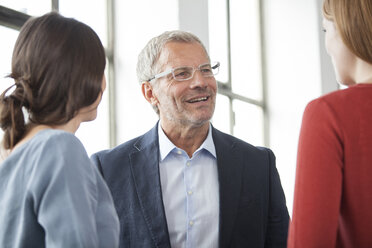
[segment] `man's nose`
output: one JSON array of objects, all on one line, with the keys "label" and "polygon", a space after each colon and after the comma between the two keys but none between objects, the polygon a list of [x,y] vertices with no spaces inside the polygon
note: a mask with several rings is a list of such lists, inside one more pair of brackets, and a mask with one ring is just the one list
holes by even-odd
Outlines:
[{"label": "man's nose", "polygon": [[207,85],[207,78],[203,76],[200,70],[195,70],[193,77],[191,80],[190,87],[206,87]]}]

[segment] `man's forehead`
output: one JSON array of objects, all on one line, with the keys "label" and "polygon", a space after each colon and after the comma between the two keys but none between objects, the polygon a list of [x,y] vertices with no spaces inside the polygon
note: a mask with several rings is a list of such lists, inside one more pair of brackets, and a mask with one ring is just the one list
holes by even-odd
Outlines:
[{"label": "man's forehead", "polygon": [[162,67],[167,67],[190,66],[197,66],[202,63],[209,63],[208,57],[202,45],[196,42],[189,43],[183,42],[169,42],[164,45],[159,57],[158,65]]}]

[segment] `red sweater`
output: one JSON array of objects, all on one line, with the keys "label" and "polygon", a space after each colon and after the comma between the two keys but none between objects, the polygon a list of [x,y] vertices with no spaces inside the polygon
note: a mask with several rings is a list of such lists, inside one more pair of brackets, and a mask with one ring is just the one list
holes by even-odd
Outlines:
[{"label": "red sweater", "polygon": [[294,247],[305,248],[310,247],[319,248],[346,247],[355,248],[372,247],[372,84],[357,84],[346,89],[334,92],[317,99],[309,103],[304,112],[298,149],[296,179],[292,221],[289,233],[288,247]]}]

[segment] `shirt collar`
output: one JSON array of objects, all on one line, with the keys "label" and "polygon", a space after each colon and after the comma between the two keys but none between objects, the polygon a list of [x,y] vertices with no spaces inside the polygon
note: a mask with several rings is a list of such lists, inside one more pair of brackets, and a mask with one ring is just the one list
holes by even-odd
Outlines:
[{"label": "shirt collar", "polygon": [[[160,157],[160,161],[163,161],[168,155],[171,151],[175,149],[180,149],[174,145],[165,134],[162,128],[161,129],[161,124],[159,121],[158,128],[159,145]],[[216,158],[216,154],[215,147],[212,136],[212,128],[210,123],[209,125],[209,129],[207,137],[202,144],[195,152],[195,153],[203,149],[207,151]]]}]

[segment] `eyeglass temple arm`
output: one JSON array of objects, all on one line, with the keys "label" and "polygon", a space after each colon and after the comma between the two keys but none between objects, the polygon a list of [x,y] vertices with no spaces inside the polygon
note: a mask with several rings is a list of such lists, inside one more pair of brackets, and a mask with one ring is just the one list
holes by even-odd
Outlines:
[{"label": "eyeglass temple arm", "polygon": [[214,69],[215,69],[219,67],[220,66],[220,62],[216,62],[216,64],[211,68]]},{"label": "eyeglass temple arm", "polygon": [[157,79],[167,75],[173,72],[171,71],[173,70],[167,70],[169,71],[165,71],[154,76],[148,80],[149,82],[155,79]]}]

